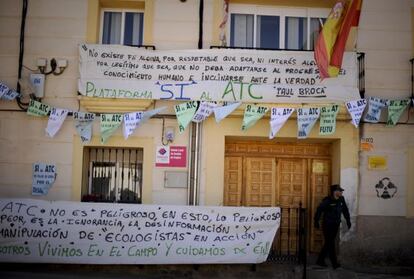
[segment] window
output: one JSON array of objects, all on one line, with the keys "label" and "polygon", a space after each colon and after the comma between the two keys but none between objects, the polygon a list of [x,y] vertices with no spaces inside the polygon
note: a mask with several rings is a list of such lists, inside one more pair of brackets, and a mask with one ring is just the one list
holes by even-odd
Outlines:
[{"label": "window", "polygon": [[142,174],[143,148],[128,149],[122,148],[101,148],[89,147],[84,149],[84,162],[82,196],[82,201],[89,202],[108,202],[131,203],[142,203]]},{"label": "window", "polygon": [[249,47],[296,50],[313,50],[318,35],[321,27],[326,18],[329,13],[329,9],[293,8],[280,8],[246,5],[235,5],[230,5],[230,46],[235,47]]},{"label": "window", "polygon": [[101,29],[101,44],[118,44],[129,45],[133,46],[142,45],[143,31],[143,12],[132,11],[118,10],[102,10]]}]

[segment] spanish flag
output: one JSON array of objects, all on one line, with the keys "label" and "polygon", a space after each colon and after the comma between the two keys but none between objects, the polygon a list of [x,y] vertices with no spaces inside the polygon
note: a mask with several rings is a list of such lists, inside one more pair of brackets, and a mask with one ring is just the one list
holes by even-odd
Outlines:
[{"label": "spanish flag", "polygon": [[319,69],[321,79],[338,76],[342,64],[342,60],[346,43],[352,26],[358,26],[360,13],[362,4],[362,0],[339,0],[332,9],[318,37],[314,53],[316,62]]}]

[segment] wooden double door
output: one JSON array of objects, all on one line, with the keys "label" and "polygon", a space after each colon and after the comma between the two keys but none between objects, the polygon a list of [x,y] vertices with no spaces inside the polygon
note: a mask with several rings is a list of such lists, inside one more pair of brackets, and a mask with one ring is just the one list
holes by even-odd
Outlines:
[{"label": "wooden double door", "polygon": [[273,154],[256,154],[235,152],[235,154],[227,152],[225,161],[224,206],[247,206],[256,207],[277,206],[281,207],[282,213],[281,224],[277,238],[274,243],[281,252],[293,252],[298,250],[297,227],[299,219],[298,210],[292,210],[300,206],[307,209],[308,248],[309,252],[319,252],[323,239],[321,231],[314,229],[312,220],[318,205],[323,197],[327,195],[330,183],[331,163],[329,158],[314,158],[298,154],[291,156]]}]

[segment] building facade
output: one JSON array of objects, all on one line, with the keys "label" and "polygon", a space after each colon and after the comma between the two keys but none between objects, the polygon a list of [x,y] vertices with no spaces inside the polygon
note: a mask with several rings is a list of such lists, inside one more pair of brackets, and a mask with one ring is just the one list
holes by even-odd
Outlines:
[{"label": "building facade", "polygon": [[[212,116],[199,125],[192,124],[183,133],[179,133],[173,107],[175,101],[110,99],[86,97],[78,94],[79,62],[79,44],[117,44],[155,46],[156,50],[207,49],[213,46],[222,46],[223,33],[228,47],[262,48],[312,51],[320,23],[325,20],[336,1],[303,1],[229,0],[228,19],[223,31],[219,28],[225,14],[223,0],[204,0],[200,17],[200,1],[158,0],[74,0],[28,0],[22,67],[21,92],[26,95],[29,91],[24,85],[30,74],[37,71],[40,58],[67,60],[67,67],[61,75],[46,75],[43,102],[55,107],[99,113],[120,113],[168,106],[162,117],[155,117],[142,124],[127,141],[120,130],[104,144],[100,143],[98,122],[93,123],[94,135],[89,143],[82,144],[70,116],[54,139],[44,135],[47,119],[27,116],[14,101],[0,101],[1,156],[0,161],[0,198],[32,198],[32,165],[37,162],[54,163],[58,171],[55,183],[47,195],[39,198],[50,200],[95,201],[92,193],[99,191],[96,185],[104,183],[110,190],[116,182],[127,189],[119,195],[111,193],[102,200],[150,204],[256,206],[305,207],[310,221],[321,198],[327,194],[330,184],[341,183],[352,217],[352,230],[341,230],[341,253],[344,261],[385,265],[411,265],[414,261],[414,175],[414,113],[411,105],[404,113],[395,127],[386,127],[387,112],[384,108],[379,124],[362,123],[358,129],[354,127],[344,106],[340,107],[335,134],[321,137],[314,128],[307,140],[298,140],[296,118],[290,118],[273,141],[268,139],[269,117],[260,120],[246,132],[240,129],[244,105],[217,125]],[[414,0],[364,0],[358,30],[352,30],[347,46],[347,51],[356,51],[365,54],[364,76],[365,80],[364,96],[390,99],[404,99],[412,96],[411,73],[414,39]],[[3,0],[0,4],[0,81],[14,89],[18,80],[20,32],[23,1]],[[174,134],[173,146],[186,146],[188,160],[184,168],[155,167],[157,146],[163,146],[165,131],[169,128]],[[317,253],[322,242],[322,235],[308,223],[308,251]],[[390,197],[384,197],[384,187],[392,188]],[[380,168],[370,166],[375,159],[382,161]],[[297,249],[287,241],[281,249]],[[289,225],[282,223],[281,230],[290,231]],[[114,178],[107,173],[119,173]],[[301,104],[287,104],[296,108]]]}]

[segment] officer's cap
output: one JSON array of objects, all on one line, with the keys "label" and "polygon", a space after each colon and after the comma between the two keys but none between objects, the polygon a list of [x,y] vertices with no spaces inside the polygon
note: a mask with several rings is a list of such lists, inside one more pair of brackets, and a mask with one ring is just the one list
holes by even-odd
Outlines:
[{"label": "officer's cap", "polygon": [[333,193],[335,191],[339,191],[343,192],[345,190],[339,186],[341,185],[335,184],[335,185],[331,185],[330,188],[331,193]]}]

